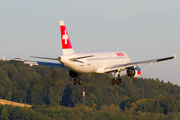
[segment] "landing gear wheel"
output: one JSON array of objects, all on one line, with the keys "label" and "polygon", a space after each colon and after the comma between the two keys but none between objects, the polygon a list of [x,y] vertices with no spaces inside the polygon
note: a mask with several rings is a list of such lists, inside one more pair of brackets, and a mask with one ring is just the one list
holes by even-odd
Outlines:
[{"label": "landing gear wheel", "polygon": [[80,85],[82,84],[82,80],[80,78],[78,81],[79,86]]},{"label": "landing gear wheel", "polygon": [[116,84],[115,83],[115,79],[112,79],[112,85]]},{"label": "landing gear wheel", "polygon": [[121,79],[117,79],[116,82],[117,85],[119,85],[121,81]]},{"label": "landing gear wheel", "polygon": [[74,79],[74,85],[78,84],[77,83],[77,79]]}]

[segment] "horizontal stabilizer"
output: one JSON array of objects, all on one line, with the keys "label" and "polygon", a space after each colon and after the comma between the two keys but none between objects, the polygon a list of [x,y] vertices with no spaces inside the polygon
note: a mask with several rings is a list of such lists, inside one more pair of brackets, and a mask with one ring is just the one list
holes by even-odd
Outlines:
[{"label": "horizontal stabilizer", "polygon": [[74,60],[86,58],[93,57],[95,55],[91,55],[87,56],[83,56],[71,58],[68,60]]}]

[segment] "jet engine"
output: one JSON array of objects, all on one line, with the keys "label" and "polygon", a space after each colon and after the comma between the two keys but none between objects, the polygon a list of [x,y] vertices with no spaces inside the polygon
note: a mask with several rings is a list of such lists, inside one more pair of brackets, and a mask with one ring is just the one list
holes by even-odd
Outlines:
[{"label": "jet engine", "polygon": [[69,71],[69,75],[73,78],[76,78],[78,74],[79,73],[77,73],[73,71]]},{"label": "jet engine", "polygon": [[138,67],[129,67],[127,70],[127,75],[130,77],[134,78],[138,78],[141,74],[141,69]]}]

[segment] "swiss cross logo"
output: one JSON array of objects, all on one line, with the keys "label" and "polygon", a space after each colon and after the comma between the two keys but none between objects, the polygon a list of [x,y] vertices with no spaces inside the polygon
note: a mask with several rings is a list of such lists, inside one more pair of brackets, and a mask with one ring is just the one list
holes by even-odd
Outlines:
[{"label": "swiss cross logo", "polygon": [[65,49],[71,49],[72,48],[69,36],[67,31],[65,25],[60,25],[61,32],[61,36],[62,48]]},{"label": "swiss cross logo", "polygon": [[116,53],[116,54],[118,57],[123,56],[125,55],[122,53]]},{"label": "swiss cross logo", "polygon": [[67,44],[68,36],[66,30],[64,31],[65,35],[64,33],[63,38],[65,40],[65,44]]}]

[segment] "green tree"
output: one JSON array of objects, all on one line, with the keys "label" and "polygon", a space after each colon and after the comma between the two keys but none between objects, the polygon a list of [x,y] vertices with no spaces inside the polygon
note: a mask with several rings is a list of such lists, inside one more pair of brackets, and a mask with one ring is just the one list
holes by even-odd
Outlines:
[{"label": "green tree", "polygon": [[20,102],[25,102],[26,100],[26,93],[24,91],[20,89],[16,89],[15,91],[14,89],[13,100],[13,101]]},{"label": "green tree", "polygon": [[1,114],[1,120],[7,120],[8,119],[7,106],[6,106],[2,109]]},{"label": "green tree", "polygon": [[57,81],[49,90],[49,96],[50,104],[55,105],[59,105],[62,100],[62,97],[64,93],[64,89],[66,88],[65,83],[61,80],[59,81]]}]

